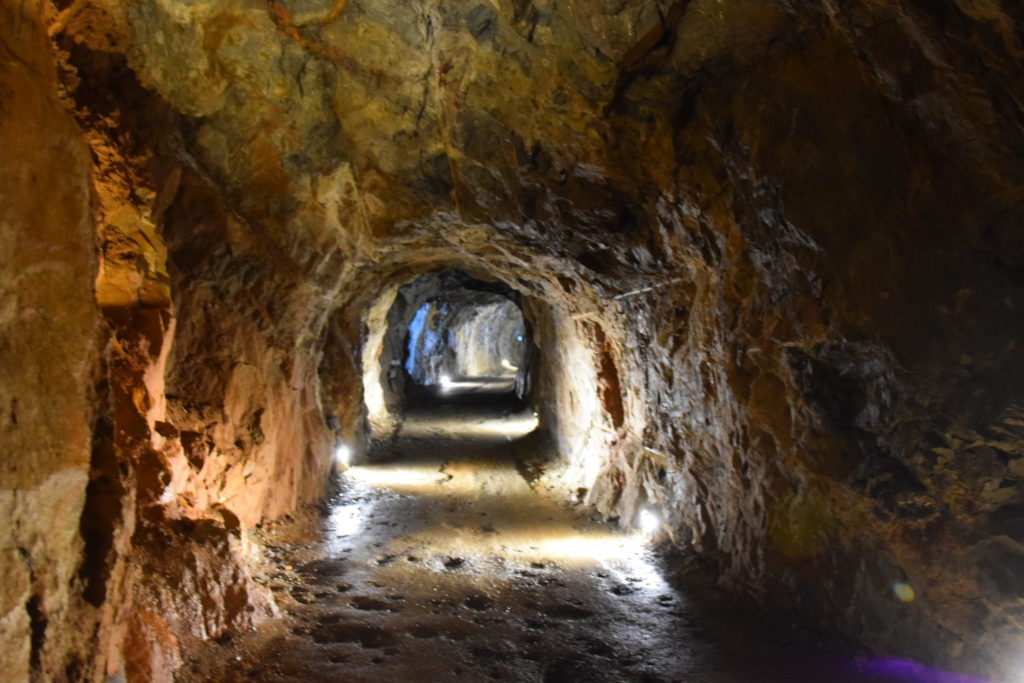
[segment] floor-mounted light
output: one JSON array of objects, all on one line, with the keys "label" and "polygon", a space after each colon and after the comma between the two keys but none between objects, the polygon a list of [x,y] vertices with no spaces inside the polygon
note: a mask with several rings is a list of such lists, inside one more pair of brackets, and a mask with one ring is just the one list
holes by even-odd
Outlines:
[{"label": "floor-mounted light", "polygon": [[335,448],[334,452],[335,462],[346,467],[351,465],[352,453],[351,447],[343,443],[339,443]]},{"label": "floor-mounted light", "polygon": [[658,515],[652,509],[642,509],[639,514],[638,519],[638,527],[643,534],[649,536],[654,534],[661,527],[661,521]]}]

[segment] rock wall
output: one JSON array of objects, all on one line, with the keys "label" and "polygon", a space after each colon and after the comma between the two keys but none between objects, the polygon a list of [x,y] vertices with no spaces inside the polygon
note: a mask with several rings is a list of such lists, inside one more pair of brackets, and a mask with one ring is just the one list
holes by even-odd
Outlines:
[{"label": "rock wall", "polygon": [[59,14],[43,2],[3,8],[2,141],[7,155],[0,166],[3,232],[3,461],[3,624],[5,677],[11,680],[100,680],[115,674],[134,680],[170,680],[190,642],[246,630],[276,611],[269,593],[252,581],[250,565],[260,557],[253,544],[254,527],[321,498],[328,484],[330,436],[319,403],[315,372],[329,284],[292,258],[324,258],[313,245],[300,254],[284,254],[258,223],[240,218],[184,148],[182,118],[159,97],[140,86],[121,52],[125,37],[113,18],[75,3]]},{"label": "rock wall", "polygon": [[0,435],[0,636],[0,668],[8,681],[27,681],[32,674],[51,680],[63,676],[65,653],[87,647],[87,637],[76,630],[75,609],[80,601],[77,573],[82,546],[79,524],[88,477],[91,438],[96,411],[94,386],[99,374],[101,340],[98,311],[94,299],[95,244],[90,207],[89,157],[78,130],[56,96],[57,75],[42,16],[7,2],[0,7],[0,144],[5,156],[0,168]]},{"label": "rock wall", "polygon": [[[13,591],[3,624],[23,645],[13,664],[51,671],[74,658],[59,636],[78,544],[85,602],[75,618],[98,627],[101,656],[82,671],[157,678],[175,667],[181,642],[249,626],[273,608],[245,573],[252,528],[316,497],[325,485],[334,437],[323,415],[338,417],[337,435],[358,444],[367,431],[363,371],[378,361],[380,324],[398,287],[441,267],[502,281],[519,291],[541,353],[537,396],[562,454],[549,479],[627,525],[644,505],[661,509],[669,536],[717,561],[726,585],[837,623],[876,647],[979,673],[1002,675],[1020,644],[1024,449],[1021,354],[1024,91],[1020,8],[1006,0],[605,2],[284,0],[274,1],[95,0],[46,14],[34,4],[3,23],[4,135],[27,140],[2,167],[4,203],[4,302],[42,294],[29,277],[60,277],[62,318],[33,318],[26,303],[4,303],[3,339],[39,362],[17,363],[0,391],[0,408],[20,401],[4,429],[4,449],[50,453],[25,472],[5,469],[14,502],[52,476],[68,476],[65,519],[83,505],[82,540],[8,541]],[[99,243],[96,297],[109,338],[94,404],[88,404],[97,358],[90,248]],[[166,586],[208,586],[213,565],[239,590],[195,606],[195,591],[168,592]],[[40,201],[28,169],[52,169],[69,201]],[[55,56],[62,90],[82,132],[76,134],[56,105]],[[159,553],[167,543],[195,559],[188,573]],[[44,397],[25,388],[45,371],[58,388]],[[81,140],[92,150],[92,215],[85,205],[90,192]],[[53,568],[37,577],[21,549]],[[69,266],[29,268],[59,255]],[[41,41],[44,22],[53,38],[52,55]]]},{"label": "rock wall", "polygon": [[[939,13],[914,5],[884,9],[852,4],[809,16],[741,71],[727,64],[696,74],[682,111],[675,114],[673,142],[683,153],[675,180],[683,198],[668,210],[671,223],[689,228],[666,244],[672,251],[690,251],[699,267],[681,294],[649,303],[653,319],[664,319],[675,305],[681,324],[649,329],[643,363],[659,367],[655,403],[676,407],[652,420],[655,449],[686,454],[682,474],[670,478],[674,513],[701,546],[726,556],[728,582],[816,611],[826,604],[841,612],[849,629],[875,644],[931,661],[1006,676],[1020,645],[1018,590],[1007,578],[1020,570],[1019,537],[1012,529],[1021,500],[1019,406],[1020,357],[1015,351],[1022,295],[1013,266],[993,249],[1019,201],[1019,167],[1010,151],[1021,143],[1019,99],[1018,37],[1000,30],[1013,21],[992,2],[986,7],[951,4]],[[898,583],[913,586],[913,600],[893,592]],[[665,85],[650,81],[649,96]]]}]

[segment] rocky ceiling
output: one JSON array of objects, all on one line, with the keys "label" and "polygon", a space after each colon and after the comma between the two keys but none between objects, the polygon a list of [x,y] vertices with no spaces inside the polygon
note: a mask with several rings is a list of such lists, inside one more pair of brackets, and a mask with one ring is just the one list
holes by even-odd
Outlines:
[{"label": "rocky ceiling", "polygon": [[[249,577],[261,525],[322,496],[331,465],[332,417],[345,440],[362,442],[375,389],[362,383],[363,368],[379,362],[387,312],[401,284],[442,267],[517,289],[541,352],[537,391],[560,456],[552,475],[602,513],[628,522],[645,500],[663,509],[678,545],[696,548],[719,566],[724,585],[826,620],[877,647],[981,673],[1006,675],[1024,625],[1024,363],[1018,342],[1024,326],[1024,8],[1009,0],[565,0],[410,1],[389,0],[63,0],[0,5],[0,359],[3,461],[0,477],[2,609],[0,663],[13,677],[169,680],[190,642],[236,633],[274,612],[272,597]],[[913,585],[916,601],[893,594],[895,583]]]}]

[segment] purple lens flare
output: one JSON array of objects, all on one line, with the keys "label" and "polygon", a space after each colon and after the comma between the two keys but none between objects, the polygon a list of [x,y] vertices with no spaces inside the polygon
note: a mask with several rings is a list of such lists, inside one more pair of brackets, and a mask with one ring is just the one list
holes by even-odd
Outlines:
[{"label": "purple lens flare", "polygon": [[911,660],[894,657],[882,656],[878,657],[864,657],[856,659],[853,663],[853,667],[856,672],[908,683],[995,683],[994,681],[965,674],[947,671],[933,667]]}]

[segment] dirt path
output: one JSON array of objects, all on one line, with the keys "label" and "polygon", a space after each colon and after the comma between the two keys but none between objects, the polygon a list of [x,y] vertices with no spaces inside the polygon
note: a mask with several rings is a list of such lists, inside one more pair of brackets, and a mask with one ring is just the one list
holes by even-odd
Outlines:
[{"label": "dirt path", "polygon": [[344,475],[342,491],[334,498],[317,543],[278,546],[280,567],[269,578],[287,615],[250,639],[215,647],[182,680],[423,681],[690,681],[697,682],[866,680],[839,673],[828,656],[808,642],[783,642],[785,629],[764,634],[763,627],[718,613],[667,582],[644,539],[583,518],[573,510],[531,489],[504,447],[421,442],[403,445],[404,456],[393,463],[354,468]]}]

